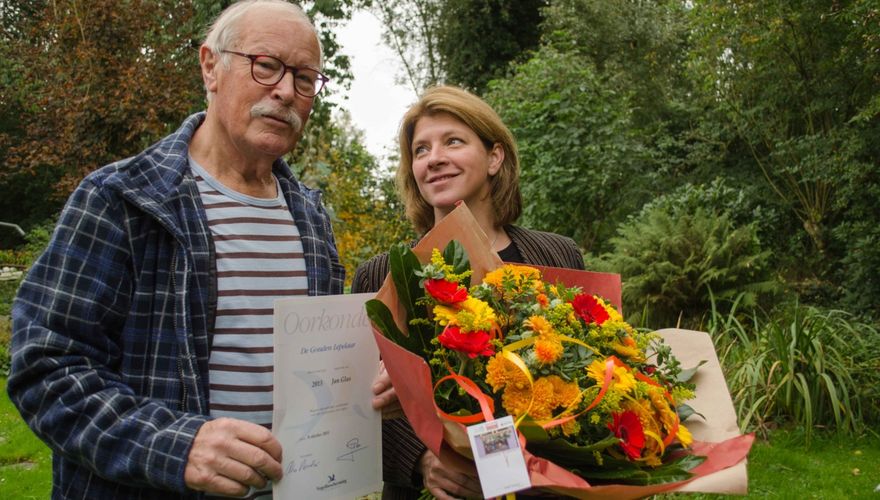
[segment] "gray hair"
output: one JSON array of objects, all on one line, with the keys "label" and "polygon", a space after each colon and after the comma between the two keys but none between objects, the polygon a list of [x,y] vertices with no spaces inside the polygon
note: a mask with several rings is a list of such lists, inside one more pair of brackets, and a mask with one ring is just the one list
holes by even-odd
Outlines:
[{"label": "gray hair", "polygon": [[[271,6],[280,8],[289,13],[309,26],[315,35],[319,49],[319,70],[323,65],[323,50],[319,36],[311,20],[301,7],[286,0],[240,0],[223,11],[215,20],[207,31],[203,44],[209,48],[221,61],[225,68],[229,69],[229,55],[222,52],[231,48],[240,36],[237,30],[239,20],[252,9]],[[211,93],[207,92],[207,100],[211,100]]]}]

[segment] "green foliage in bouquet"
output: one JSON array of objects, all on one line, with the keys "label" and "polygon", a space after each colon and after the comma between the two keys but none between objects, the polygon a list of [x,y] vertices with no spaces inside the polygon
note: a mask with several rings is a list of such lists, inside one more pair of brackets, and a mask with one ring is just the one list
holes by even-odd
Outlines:
[{"label": "green foliage in bouquet", "polygon": [[703,458],[685,452],[693,439],[681,421],[695,412],[682,402],[693,397],[693,385],[687,382],[696,369],[684,370],[657,334],[634,330],[604,299],[560,283],[545,283],[538,268],[508,264],[487,273],[480,283],[470,283],[469,260],[458,242],[452,241],[442,253],[435,248],[430,262],[422,266],[406,244],[393,247],[390,256],[391,277],[407,316],[407,333],[399,330],[387,305],[377,300],[367,302],[367,313],[380,331],[396,343],[427,361],[435,384],[434,400],[442,418],[464,424],[511,415],[527,441],[527,449],[597,484],[606,483],[646,485],[686,479]]}]

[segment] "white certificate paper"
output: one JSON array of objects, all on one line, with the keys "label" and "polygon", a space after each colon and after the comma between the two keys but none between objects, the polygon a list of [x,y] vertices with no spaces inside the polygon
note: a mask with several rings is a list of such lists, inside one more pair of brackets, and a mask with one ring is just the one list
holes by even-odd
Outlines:
[{"label": "white certificate paper", "polygon": [[363,304],[375,294],[350,294],[344,295],[292,298],[275,301],[274,324],[275,351],[273,433],[282,445],[284,477],[272,487],[274,499],[350,499],[381,491],[381,413],[371,408],[371,384],[378,370],[379,354]]}]

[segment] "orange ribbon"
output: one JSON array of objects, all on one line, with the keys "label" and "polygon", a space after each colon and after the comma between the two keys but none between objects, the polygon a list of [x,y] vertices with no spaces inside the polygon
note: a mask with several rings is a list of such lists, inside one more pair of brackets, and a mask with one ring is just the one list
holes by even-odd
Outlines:
[{"label": "orange ribbon", "polygon": [[464,424],[477,423],[483,421],[490,421],[494,419],[494,401],[483,393],[473,381],[466,377],[453,373],[437,381],[434,387],[435,394],[440,384],[447,380],[454,380],[461,387],[472,397],[478,401],[482,413],[464,416],[458,416],[449,414],[440,409],[434,400],[434,405],[437,412],[442,416],[448,420]]}]

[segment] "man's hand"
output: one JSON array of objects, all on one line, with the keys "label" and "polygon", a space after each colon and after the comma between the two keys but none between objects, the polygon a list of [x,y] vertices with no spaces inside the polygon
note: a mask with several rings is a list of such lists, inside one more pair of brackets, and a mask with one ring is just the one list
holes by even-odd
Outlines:
[{"label": "man's hand", "polygon": [[282,455],[281,445],[267,428],[248,422],[229,418],[220,418],[203,424],[197,433],[188,457],[185,473],[185,483],[190,489],[231,496],[241,496],[247,493],[251,486],[261,488],[266,485],[268,479],[277,480],[282,477],[282,467],[280,463]]},{"label": "man's hand", "polygon": [[482,498],[482,490],[478,479],[477,472],[472,463],[460,464],[461,471],[443,465],[437,456],[428,449],[422,456],[419,461],[418,467],[424,479],[424,487],[438,500],[446,500],[458,498]]},{"label": "man's hand", "polygon": [[395,390],[391,383],[390,377],[387,372],[384,366],[384,362],[380,360],[379,367],[379,371],[373,382],[372,389],[374,396],[372,403],[373,408],[382,411],[384,419],[398,418],[404,415]]}]

